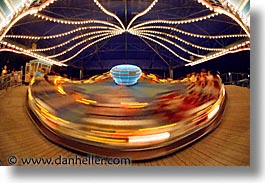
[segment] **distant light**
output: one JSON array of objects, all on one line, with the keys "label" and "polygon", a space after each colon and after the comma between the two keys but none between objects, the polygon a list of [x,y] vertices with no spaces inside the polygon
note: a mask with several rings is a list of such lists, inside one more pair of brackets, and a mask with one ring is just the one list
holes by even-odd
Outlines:
[{"label": "distant light", "polygon": [[121,85],[125,85],[127,86],[136,84],[139,78],[141,77],[142,71],[140,68],[134,65],[127,64],[124,64],[115,66],[110,70],[110,74],[111,76],[114,80],[116,84]]},{"label": "distant light", "polygon": [[228,75],[230,76],[231,74],[229,71]]},{"label": "distant light", "polygon": [[248,79],[250,76],[251,75],[248,75]]}]

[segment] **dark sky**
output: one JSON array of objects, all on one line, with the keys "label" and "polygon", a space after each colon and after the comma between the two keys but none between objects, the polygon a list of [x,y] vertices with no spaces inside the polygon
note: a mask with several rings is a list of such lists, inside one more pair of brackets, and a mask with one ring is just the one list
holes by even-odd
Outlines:
[{"label": "dark sky", "polygon": [[0,52],[0,68],[2,72],[2,70],[4,65],[7,65],[8,69],[8,70],[12,70],[14,68],[15,70],[19,70],[22,65],[24,67],[26,62],[30,60],[32,60],[34,59],[30,57],[22,54],[18,54],[10,52]]},{"label": "dark sky", "polygon": [[[184,76],[188,73],[190,73],[194,71],[199,72],[203,67],[207,70],[212,70],[213,72],[218,71],[221,73],[233,72],[237,72],[250,73],[250,51],[242,51],[244,52],[240,52],[226,55],[218,58],[195,66],[191,66],[176,68],[174,71],[174,78],[178,78]],[[0,67],[2,71],[4,65],[8,65],[8,70],[12,70],[13,69],[18,70],[22,66],[24,67],[26,62],[34,59],[32,58],[24,55],[12,53],[10,52],[0,52]],[[67,73],[69,76],[74,77],[78,77],[79,75],[79,71],[73,68],[69,67],[62,69],[61,75],[63,73]],[[155,70],[151,71],[148,72],[150,72],[161,75],[163,77],[164,73],[165,74],[167,78],[169,74],[168,71],[162,71]],[[108,70],[100,70],[96,71],[87,71],[89,76],[100,73],[106,72]],[[56,70],[59,71],[58,67]]]},{"label": "dark sky", "polygon": [[179,76],[180,77],[184,75],[187,73],[194,72],[192,71],[198,72],[203,68],[207,70],[210,70],[214,72],[218,71],[221,73],[235,72],[250,73],[250,51],[243,51],[238,53],[228,54],[223,56],[206,62],[198,65],[193,66],[189,66],[176,69],[175,70],[175,76]]}]

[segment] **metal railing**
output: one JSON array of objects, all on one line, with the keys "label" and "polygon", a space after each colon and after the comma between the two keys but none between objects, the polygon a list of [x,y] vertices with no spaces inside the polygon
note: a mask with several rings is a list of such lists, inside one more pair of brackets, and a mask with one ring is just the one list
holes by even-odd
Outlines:
[{"label": "metal railing", "polygon": [[248,87],[249,89],[250,85],[250,75],[247,73],[236,73],[231,72],[227,73],[221,74],[221,77],[224,84],[237,85],[237,86]]},{"label": "metal railing", "polygon": [[4,76],[0,76],[0,94],[1,94],[9,88],[12,87],[14,87],[22,85],[22,72],[20,71],[15,71],[13,74],[11,73]]}]

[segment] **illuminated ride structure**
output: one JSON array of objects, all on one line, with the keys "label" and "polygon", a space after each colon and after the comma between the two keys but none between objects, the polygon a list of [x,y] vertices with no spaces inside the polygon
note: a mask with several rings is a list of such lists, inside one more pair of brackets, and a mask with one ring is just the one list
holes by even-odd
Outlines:
[{"label": "illuminated ride structure", "polygon": [[[138,71],[120,73],[116,71],[97,75],[87,80],[73,81],[57,77],[48,77],[49,81],[39,78],[34,78],[30,83],[27,102],[29,114],[43,134],[53,141],[64,146],[84,152],[105,156],[126,156],[136,160],[148,159],[165,155],[190,144],[197,139],[205,135],[218,126],[225,104],[225,90],[221,81],[217,75],[214,85],[218,94],[211,98],[203,92],[195,94],[190,92],[191,84],[173,80],[173,71],[182,67],[188,67],[207,62],[226,55],[250,51],[249,0],[145,0],[141,1],[129,0],[89,0],[40,0],[5,0],[0,2],[0,52],[7,51],[27,55],[43,62],[48,66],[55,65],[64,67],[73,66],[81,71],[106,71],[120,64],[131,64],[136,65],[144,71],[160,71],[169,73],[170,79],[158,79],[153,75],[143,73],[136,84],[132,76],[130,82],[121,83],[121,75],[134,76],[139,77]],[[111,77],[116,78],[114,83]]]},{"label": "illuminated ride structure", "polygon": [[139,78],[141,77],[142,73],[141,69],[138,67],[134,65],[124,64],[113,67],[110,71],[110,74],[113,79],[114,79],[115,83],[119,85],[123,85],[128,86],[136,84]]},{"label": "illuminated ride structure", "polygon": [[52,141],[65,147],[86,153],[98,155],[105,157],[127,157],[133,160],[142,160],[154,158],[169,154],[192,143],[213,130],[221,123],[220,119],[225,107],[226,98],[224,86],[221,82],[220,78],[217,76],[214,82],[215,90],[217,91],[215,96],[208,96],[203,92],[194,95],[190,93],[190,89],[193,84],[176,80],[172,80],[158,79],[155,75],[149,74],[143,74],[136,85],[127,86],[114,84],[109,72],[101,75],[97,75],[87,80],[75,81],[59,77],[49,77],[49,81],[39,78],[33,79],[28,90],[28,97],[27,102],[28,112],[36,125],[44,135]]},{"label": "illuminated ride structure", "polygon": [[191,66],[212,60],[225,55],[250,50],[249,0],[145,0],[141,1],[129,0],[117,0],[111,4],[109,0],[92,0],[88,1],[80,0],[43,0],[39,1],[29,0],[5,0],[0,6],[0,51],[7,51],[27,55],[54,65],[65,66],[74,66],[80,69],[95,70],[109,70],[115,65],[127,63],[137,65],[142,69],[167,71],[184,66]]}]

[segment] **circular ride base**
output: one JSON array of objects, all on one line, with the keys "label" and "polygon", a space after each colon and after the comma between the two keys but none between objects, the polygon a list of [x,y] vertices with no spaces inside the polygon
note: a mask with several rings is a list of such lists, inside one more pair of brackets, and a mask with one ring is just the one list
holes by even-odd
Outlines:
[{"label": "circular ride base", "polygon": [[195,96],[190,92],[191,84],[183,82],[171,80],[159,80],[155,75],[142,75],[137,84],[132,86],[120,86],[114,83],[108,72],[103,74],[95,76],[87,80],[77,81],[73,81],[59,77],[49,77],[49,81],[38,79],[32,80],[28,88],[27,103],[28,114],[42,133],[50,140],[65,147],[86,153],[107,157],[125,157],[134,160],[143,160],[155,158],[169,154],[192,143],[213,130],[221,123],[220,118],[225,108],[226,98],[224,87],[219,77],[216,77],[215,86],[219,93],[214,97],[206,96],[203,92]]}]

